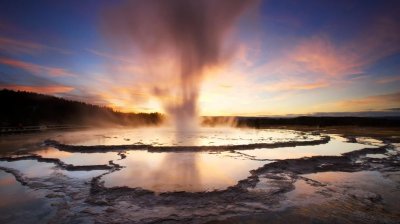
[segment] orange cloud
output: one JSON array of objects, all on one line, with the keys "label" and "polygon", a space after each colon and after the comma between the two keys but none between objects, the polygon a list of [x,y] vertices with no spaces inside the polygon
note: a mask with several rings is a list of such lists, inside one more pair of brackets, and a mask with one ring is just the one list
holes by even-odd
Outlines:
[{"label": "orange cloud", "polygon": [[102,80],[101,83],[101,88],[94,88],[90,89],[91,93],[96,95],[97,100],[101,101],[103,105],[108,106],[116,110],[124,112],[153,112],[160,111],[159,105],[153,103],[154,98],[147,88],[139,86],[130,85],[129,82],[124,83],[118,80],[113,82],[112,81]]},{"label": "orange cloud", "polygon": [[38,86],[20,85],[0,85],[0,88],[3,89],[8,89],[18,91],[23,91],[40,93],[45,94],[49,94],[64,93],[72,91],[75,88],[68,86],[57,85],[47,86]]},{"label": "orange cloud", "polygon": [[75,74],[71,73],[64,69],[63,68],[53,67],[44,66],[31,63],[18,60],[11,59],[5,58],[0,58],[0,64],[2,64],[27,71],[33,74],[40,75],[47,75],[53,77],[72,76],[76,76]]},{"label": "orange cloud", "polygon": [[265,88],[266,90],[271,91],[280,91],[299,90],[309,90],[321,88],[329,86],[329,83],[324,81],[313,82],[307,83],[303,83],[295,81],[280,81],[282,82],[277,82],[272,84],[268,84]]},{"label": "orange cloud", "polygon": [[400,107],[400,92],[397,92],[393,93],[380,95],[370,96],[362,98],[349,100],[346,100],[335,103],[337,104],[339,108],[343,108],[353,110],[361,110],[382,109]]}]

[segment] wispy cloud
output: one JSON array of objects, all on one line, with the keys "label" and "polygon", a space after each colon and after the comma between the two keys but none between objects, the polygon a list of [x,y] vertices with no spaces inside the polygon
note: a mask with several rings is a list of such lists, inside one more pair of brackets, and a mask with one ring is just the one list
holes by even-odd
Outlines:
[{"label": "wispy cloud", "polygon": [[76,76],[76,74],[70,72],[65,69],[57,67],[53,67],[40,65],[24,61],[7,58],[0,58],[0,64],[6,65],[15,68],[24,70],[36,75],[42,76],[46,75],[52,77]]},{"label": "wispy cloud", "polygon": [[306,83],[302,83],[298,81],[282,81],[278,82],[275,82],[271,84],[269,84],[265,86],[265,90],[270,91],[280,91],[299,90],[310,90],[317,89],[329,86],[329,83],[324,81],[310,82]]},{"label": "wispy cloud", "polygon": [[314,36],[307,40],[302,42],[289,54],[287,59],[293,66],[297,65],[307,71],[315,73],[324,76],[334,77],[337,76],[344,76],[362,72],[361,68],[362,64],[359,60],[357,56],[352,53],[335,46],[328,37],[321,35],[323,36]]},{"label": "wispy cloud", "polygon": [[[292,82],[297,79],[301,85],[304,79],[321,81],[328,83],[342,83],[345,81],[353,80],[354,74],[364,74],[369,67],[381,59],[400,51],[400,24],[395,18],[388,16],[381,16],[373,19],[369,26],[364,28],[360,27],[360,33],[351,38],[343,41],[339,44],[332,39],[328,34],[322,31],[300,41],[293,46],[289,45],[283,50],[283,54],[268,61],[255,69],[256,75],[278,79],[288,79]],[[398,77],[393,79],[383,80],[379,83],[385,83],[398,80]]]},{"label": "wispy cloud", "polygon": [[365,66],[371,63],[371,60],[362,54],[357,54],[351,51],[348,51],[348,48],[340,47],[334,45],[330,38],[325,35],[317,35],[299,42],[294,48],[285,50],[287,53],[280,57],[274,59],[256,69],[256,72],[260,75],[286,79],[290,78],[292,80],[301,80],[305,78],[312,79],[319,79],[328,82],[331,80],[347,79],[355,74],[359,74],[364,72]]},{"label": "wispy cloud", "polygon": [[377,80],[377,83],[382,84],[390,83],[395,82],[396,82],[400,81],[400,76],[390,76],[392,77],[388,77],[382,78]]},{"label": "wispy cloud", "polygon": [[87,51],[97,56],[98,56],[113,60],[127,63],[131,63],[132,62],[132,58],[129,58],[124,56],[116,55],[109,53],[96,50],[92,49],[86,49],[86,51]]},{"label": "wispy cloud", "polygon": [[395,108],[400,107],[400,92],[395,92],[388,94],[376,95],[360,98],[347,100],[336,102],[337,107],[340,108],[349,110],[363,110],[380,109]]},{"label": "wispy cloud", "polygon": [[50,51],[57,52],[63,54],[68,54],[72,53],[70,51],[59,48],[53,47],[38,43],[34,42],[15,39],[0,36],[0,50],[1,52],[5,52],[13,54],[35,54],[40,53],[46,51]]}]

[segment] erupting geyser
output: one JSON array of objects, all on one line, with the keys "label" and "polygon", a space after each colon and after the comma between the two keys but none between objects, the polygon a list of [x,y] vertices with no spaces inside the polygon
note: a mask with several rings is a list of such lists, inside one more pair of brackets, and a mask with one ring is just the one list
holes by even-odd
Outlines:
[{"label": "erupting geyser", "polygon": [[227,37],[238,18],[254,1],[250,0],[140,0],[136,1],[128,1],[123,5],[109,10],[106,14],[105,32],[114,43],[133,46],[137,57],[133,60],[139,60],[146,70],[142,75],[151,76],[152,81],[150,93],[160,99],[165,111],[175,123],[177,128],[181,130],[192,128],[197,125],[197,115],[198,111],[197,104],[201,83],[206,71],[226,63],[232,53],[232,45],[227,45]]}]

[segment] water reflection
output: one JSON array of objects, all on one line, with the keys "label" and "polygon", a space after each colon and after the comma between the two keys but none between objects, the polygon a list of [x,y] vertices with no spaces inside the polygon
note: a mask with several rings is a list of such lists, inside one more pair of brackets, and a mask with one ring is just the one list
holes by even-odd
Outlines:
[{"label": "water reflection", "polygon": [[[353,197],[367,198],[371,197],[370,192],[377,195],[382,198],[387,209],[399,212],[400,208],[399,202],[400,198],[399,190],[400,176],[400,172],[387,172],[383,173],[376,171],[361,171],[352,173],[344,172],[323,172],[301,175],[305,177],[319,182],[325,184],[327,188],[332,189],[338,192],[342,192],[355,196]],[[320,187],[316,187],[306,183],[302,180],[298,180],[295,185],[295,190],[287,194],[288,200],[300,200],[304,203],[315,203],[317,199],[326,199],[314,193],[322,188]],[[323,202],[323,200],[318,201]]]},{"label": "water reflection", "polygon": [[[204,190],[202,186],[201,181],[198,164],[198,153],[150,153],[138,151],[130,151],[126,160],[121,161],[122,165],[127,166],[123,170],[106,176],[106,186],[119,186],[123,183],[131,187],[141,187],[159,192],[164,191],[199,191]],[[187,138],[178,132],[175,136],[175,141],[185,144],[195,144],[197,139],[193,138]],[[121,182],[121,178],[126,181]],[[151,157],[151,161],[147,160]]]},{"label": "water reflection", "polygon": [[[274,160],[279,159],[299,158],[308,156],[329,155],[337,155],[367,147],[363,144],[351,143],[338,136],[332,136],[332,140],[326,144],[311,146],[285,147],[212,153],[207,152],[163,153],[155,153],[144,151],[126,150],[126,158],[122,159],[116,152],[92,153],[66,152],[47,146],[36,146],[31,152],[46,158],[57,158],[67,164],[80,165],[92,165],[107,164],[110,160],[123,166],[121,170],[108,174],[103,177],[106,187],[122,186],[135,187],[140,187],[158,192],[173,191],[210,191],[216,189],[224,189],[235,184],[240,180],[244,179],[250,175],[250,170],[256,169]],[[126,129],[111,131],[109,129],[92,131],[92,130],[69,132],[50,136],[66,143],[95,145],[104,144],[135,144],[135,139],[144,144],[163,145],[228,145],[267,142],[301,141],[321,138],[317,136],[286,130],[267,130],[216,128],[212,129],[202,128],[194,132],[178,132],[167,129],[142,128],[144,129]],[[51,175],[55,172],[73,177],[87,179],[101,174],[106,171],[67,171],[56,169],[53,163],[42,163],[30,160],[11,162],[0,162],[0,165],[19,170],[28,177],[39,177]],[[372,142],[367,139],[362,139],[366,142]]]},{"label": "water reflection", "polygon": [[202,127],[197,130],[184,132],[165,127],[154,128],[149,127],[145,128],[90,130],[71,132],[67,132],[52,138],[64,144],[81,145],[119,145],[136,144],[165,145],[171,146],[176,145],[233,145],[259,143],[266,143],[292,141],[307,141],[321,138],[319,136],[309,135],[305,135],[300,132],[285,130],[263,129],[264,130],[239,128],[210,128]]},{"label": "water reflection", "polygon": [[125,167],[119,171],[108,174],[103,177],[106,187],[123,186],[136,187],[140,187],[158,192],[175,191],[209,191],[217,189],[224,189],[235,184],[240,180],[244,179],[250,175],[250,170],[255,169],[269,162],[267,161],[261,161],[251,160],[244,158],[231,156],[231,153],[225,153],[215,154],[203,152],[195,153],[151,153],[144,151],[129,151],[126,159],[117,162]]},{"label": "water reflection", "polygon": [[150,181],[152,182],[153,189],[157,189],[159,191],[199,191],[203,189],[201,182],[197,158],[198,160],[198,155],[194,153],[168,153],[163,159],[158,168],[151,172],[151,177]]},{"label": "water reflection", "polygon": [[[198,166],[198,154],[192,153],[167,153],[164,157],[158,168],[153,171],[152,172],[150,181],[152,181],[153,188],[159,190],[168,189],[168,191],[197,191],[202,190],[202,186]],[[181,143],[185,145],[196,145],[198,138],[189,138],[182,132],[175,132],[175,141]]]},{"label": "water reflection", "polygon": [[0,171],[0,193],[1,197],[0,204],[0,223],[45,223],[51,217],[53,210],[49,204],[44,199],[40,198],[40,196],[29,190],[29,188],[23,186],[15,180],[15,178],[10,174]]},{"label": "water reflection", "polygon": [[[151,153],[144,151],[127,151],[127,158],[117,162],[126,168],[104,176],[103,178],[106,187],[123,186],[136,187],[140,187],[158,192],[179,191],[188,191],[192,192],[203,191],[209,191],[217,189],[224,189],[235,184],[240,180],[245,178],[250,175],[249,171],[258,168],[267,162],[263,161],[255,161],[233,156],[229,153],[224,153],[212,154],[204,152],[166,153]],[[176,134],[175,141],[187,144],[199,144],[200,138],[191,138],[189,139],[182,135]]]},{"label": "water reflection", "polygon": [[32,153],[39,155],[45,158],[56,158],[67,164],[71,164],[76,166],[81,165],[96,165],[107,164],[111,160],[117,160],[120,158],[117,152],[92,153],[73,153],[62,151],[52,147],[43,147],[38,150],[32,151]]},{"label": "water reflection", "polygon": [[9,162],[5,161],[0,161],[0,165],[1,167],[5,167],[17,170],[22,173],[27,177],[32,178],[49,176],[50,175],[54,172],[55,166],[54,164],[50,163],[41,163],[34,160],[22,160],[20,161]]},{"label": "water reflection", "polygon": [[362,149],[367,147],[370,148],[377,147],[363,144],[346,142],[348,141],[344,138],[339,136],[331,135],[331,139],[329,143],[311,146],[284,147],[265,149],[261,148],[252,150],[245,150],[239,151],[247,155],[252,156],[258,159],[293,159],[305,157],[317,156],[321,155],[328,156],[339,156],[344,153]]},{"label": "water reflection", "polygon": [[49,163],[39,162],[35,160],[22,160],[20,161],[16,161],[10,162],[4,161],[0,161],[0,167],[4,167],[16,170],[23,174],[25,177],[32,178],[40,178],[61,175],[59,174],[65,175],[69,177],[81,179],[89,179],[104,173],[105,171],[100,170],[86,171],[71,171],[61,170],[56,167],[53,163]]}]

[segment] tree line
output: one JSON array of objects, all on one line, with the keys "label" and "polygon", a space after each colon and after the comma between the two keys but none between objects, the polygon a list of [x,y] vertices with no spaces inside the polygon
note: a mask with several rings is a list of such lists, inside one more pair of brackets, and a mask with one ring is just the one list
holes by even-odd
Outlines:
[{"label": "tree line", "polygon": [[124,113],[116,111],[109,107],[94,105],[82,102],[74,101],[52,96],[29,92],[4,89],[0,91],[0,100],[1,104],[0,115],[0,125],[4,127],[10,126],[14,127],[23,126],[46,125],[76,125],[83,126],[122,125],[127,126],[150,125],[158,125],[162,120],[162,115],[158,113]]}]

